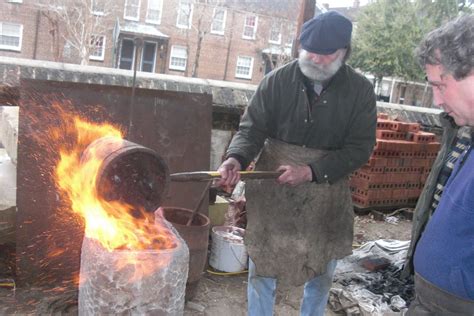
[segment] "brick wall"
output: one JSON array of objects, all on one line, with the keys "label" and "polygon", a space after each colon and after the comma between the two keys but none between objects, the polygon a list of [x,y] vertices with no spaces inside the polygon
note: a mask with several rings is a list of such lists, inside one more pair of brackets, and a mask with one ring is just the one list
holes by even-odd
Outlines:
[{"label": "brick wall", "polygon": [[[245,15],[250,13],[244,10],[227,8],[225,31],[223,35],[212,34],[209,32],[214,6],[203,4],[195,4],[192,19],[193,26],[189,30],[176,27],[178,0],[163,0],[163,13],[160,25],[146,24],[148,1],[141,0],[139,23],[143,25],[152,26],[167,36],[167,39],[161,39],[145,37],[145,40],[157,41],[155,72],[171,74],[181,76],[191,76],[196,54],[198,30],[205,31],[199,60],[198,77],[217,80],[225,80],[244,83],[257,84],[262,78],[264,74],[263,60],[261,51],[270,46],[268,42],[271,22],[276,17],[270,13],[265,14],[261,12],[257,14],[258,18],[257,32],[255,40],[242,39],[242,35]],[[46,15],[39,13],[39,8],[36,0],[25,0],[21,3],[8,3],[4,1],[0,2],[0,22],[11,22],[23,24],[23,34],[22,47],[20,52],[0,50],[0,56],[24,58],[72,63],[79,63],[80,61],[74,48],[67,48],[64,40],[58,32],[64,32],[64,26],[52,24]],[[121,34],[117,43],[114,43],[112,36],[117,18],[122,26],[125,23],[123,1],[118,2],[109,0],[102,0],[108,2],[108,15],[102,17],[101,27],[106,38],[106,45],[104,60],[100,61],[89,60],[89,64],[94,66],[113,67],[115,63],[113,52],[115,44],[117,51],[121,38],[132,38],[138,34]],[[170,54],[172,45],[180,45],[189,47],[186,71],[177,71],[169,69]],[[240,79],[235,77],[236,64],[238,56],[248,56],[254,59],[251,79]],[[281,13],[290,17],[278,17],[284,22],[283,26],[295,24],[296,14],[291,15],[288,11]],[[282,43],[295,36],[290,28],[282,27]],[[140,49],[136,55],[141,59]],[[201,28],[197,25],[201,17]]]}]

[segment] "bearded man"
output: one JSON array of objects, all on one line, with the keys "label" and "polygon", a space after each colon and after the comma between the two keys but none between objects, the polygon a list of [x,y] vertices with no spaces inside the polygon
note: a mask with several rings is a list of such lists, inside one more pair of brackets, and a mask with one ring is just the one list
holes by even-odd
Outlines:
[{"label": "bearded man", "polygon": [[350,52],[352,22],[337,12],[331,11],[319,15],[304,24],[300,38],[301,47],[299,59],[269,73],[259,85],[242,118],[239,129],[228,149],[226,159],[219,168],[221,185],[235,185],[240,178],[238,171],[243,170],[259,155],[255,170],[277,170],[282,172],[277,181],[269,180],[250,181],[246,186],[247,216],[248,225],[246,231],[245,241],[250,258],[248,286],[248,315],[273,315],[277,280],[279,287],[305,285],[300,315],[323,315],[336,264],[336,260],[350,254],[353,235],[353,212],[348,180],[348,175],[367,162],[375,143],[376,113],[376,102],[373,87],[367,79],[345,64]]}]

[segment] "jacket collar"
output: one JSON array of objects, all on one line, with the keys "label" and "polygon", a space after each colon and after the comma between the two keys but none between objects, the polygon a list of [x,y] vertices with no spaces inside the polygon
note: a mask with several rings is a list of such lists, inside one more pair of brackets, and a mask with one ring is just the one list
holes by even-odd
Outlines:
[{"label": "jacket collar", "polygon": [[439,118],[441,123],[443,127],[455,128],[459,128],[459,126],[457,126],[454,120],[451,116],[449,116],[447,112],[442,112],[439,114]]}]

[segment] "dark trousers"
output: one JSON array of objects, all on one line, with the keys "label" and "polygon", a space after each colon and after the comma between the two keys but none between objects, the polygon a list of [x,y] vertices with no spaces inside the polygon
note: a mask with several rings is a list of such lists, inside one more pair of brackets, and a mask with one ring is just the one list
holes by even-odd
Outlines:
[{"label": "dark trousers", "polygon": [[465,315],[474,316],[474,301],[461,298],[451,294],[437,287],[424,279],[419,275],[415,273],[415,290],[416,296],[414,300],[411,304],[405,316],[444,315],[442,316],[458,315]]}]

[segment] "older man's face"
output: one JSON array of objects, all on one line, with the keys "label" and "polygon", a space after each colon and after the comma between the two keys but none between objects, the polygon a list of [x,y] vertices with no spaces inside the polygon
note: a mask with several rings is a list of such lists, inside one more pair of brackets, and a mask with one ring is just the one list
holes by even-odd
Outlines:
[{"label": "older man's face", "polygon": [[301,48],[298,61],[301,70],[305,76],[313,80],[318,81],[324,81],[330,79],[339,69],[342,66],[344,57],[347,49],[338,49],[335,53],[327,55],[316,54],[307,51]]},{"label": "older man's face", "polygon": [[438,106],[442,107],[455,121],[458,126],[474,126],[474,73],[461,80],[455,80],[453,76],[445,72],[444,68],[440,65],[426,65],[425,68],[428,81],[431,85],[433,90],[433,102]]}]

